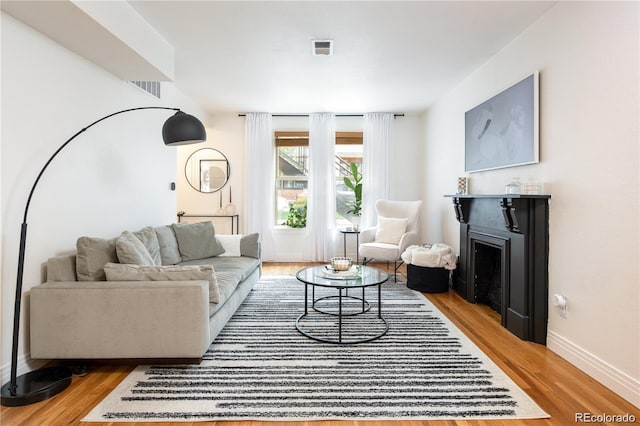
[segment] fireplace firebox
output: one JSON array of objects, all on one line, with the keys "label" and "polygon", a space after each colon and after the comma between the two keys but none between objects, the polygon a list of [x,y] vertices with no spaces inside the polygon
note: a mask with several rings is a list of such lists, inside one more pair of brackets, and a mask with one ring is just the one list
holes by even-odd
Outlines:
[{"label": "fireplace firebox", "polygon": [[457,273],[453,285],[455,290],[469,302],[486,304],[501,315],[502,325],[521,339],[546,344],[548,309],[548,237],[549,195],[528,195],[510,194],[506,195],[446,195],[453,198],[455,216],[460,224],[460,254]]},{"label": "fireplace firebox", "polygon": [[481,303],[486,305],[498,313],[502,315],[502,290],[505,280],[502,272],[505,267],[503,260],[503,248],[477,241],[474,247],[474,260],[472,265],[473,271],[476,303]]}]

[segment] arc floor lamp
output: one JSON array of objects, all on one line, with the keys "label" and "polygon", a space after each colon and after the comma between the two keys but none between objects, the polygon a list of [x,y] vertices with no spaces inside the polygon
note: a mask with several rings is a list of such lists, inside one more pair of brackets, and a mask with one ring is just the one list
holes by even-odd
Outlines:
[{"label": "arc floor lamp", "polygon": [[14,311],[13,334],[10,381],[1,387],[1,406],[19,406],[26,405],[47,399],[57,394],[70,385],[72,373],[67,367],[47,367],[27,373],[17,377],[17,358],[21,309],[22,287],[27,227],[27,218],[29,206],[36,187],[46,169],[57,155],[72,141],[78,136],[93,126],[113,116],[133,111],[152,109],[172,110],[177,112],[164,123],[162,130],[162,134],[165,145],[170,146],[184,145],[202,142],[206,140],[206,134],[203,124],[196,118],[183,112],[179,108],[157,107],[138,107],[115,112],[99,119],[80,130],[58,148],[45,164],[37,176],[29,194],[25,208],[21,230]]}]

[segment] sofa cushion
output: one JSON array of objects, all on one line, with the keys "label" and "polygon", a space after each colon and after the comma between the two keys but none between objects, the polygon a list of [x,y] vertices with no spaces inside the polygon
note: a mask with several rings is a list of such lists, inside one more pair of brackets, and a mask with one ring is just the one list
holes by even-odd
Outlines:
[{"label": "sofa cushion", "polygon": [[375,237],[375,242],[391,244],[399,244],[401,237],[405,233],[408,221],[408,218],[394,218],[378,217],[378,224]]},{"label": "sofa cushion", "polygon": [[212,223],[208,221],[190,224],[192,223],[177,223],[172,225],[183,261],[188,261],[212,257],[219,255],[224,253],[224,249],[215,236],[215,231]]},{"label": "sofa cushion", "polygon": [[206,280],[209,282],[209,299],[211,303],[219,303],[220,299],[220,292],[216,273],[211,265],[189,265],[145,266],[129,264],[108,263],[103,267],[108,281],[173,281]]},{"label": "sofa cushion", "polygon": [[232,294],[235,290],[238,285],[241,281],[241,274],[236,273],[232,272],[222,272],[216,274],[218,279],[219,288],[220,294],[220,300],[224,303]]},{"label": "sofa cushion", "polygon": [[110,239],[95,238],[83,236],[78,239],[76,245],[77,250],[76,265],[76,270],[78,281],[106,281],[104,269],[104,265],[111,262],[116,263],[118,260],[116,250],[116,238]]},{"label": "sofa cushion", "polygon": [[163,226],[154,228],[158,240],[161,259],[161,265],[173,265],[182,261],[178,245],[174,231],[171,225]]},{"label": "sofa cushion", "polygon": [[124,231],[116,240],[116,251],[119,262],[123,264],[146,265],[154,265],[154,261],[145,246],[135,235],[128,231]]},{"label": "sofa cushion", "polygon": [[162,265],[162,261],[160,252],[160,248],[158,238],[153,228],[149,227],[145,227],[140,230],[133,233],[144,245],[151,257],[154,265]]},{"label": "sofa cushion", "polygon": [[250,257],[228,257],[218,256],[214,257],[184,262],[180,265],[190,266],[199,265],[212,265],[216,273],[220,294],[220,303],[223,303],[232,295],[239,283],[248,278],[260,265],[260,260]]},{"label": "sofa cushion", "polygon": [[[224,304],[233,293],[241,282],[247,279],[260,265],[260,260],[252,257],[231,257],[217,256],[204,259],[192,260],[188,262],[184,262],[180,264],[185,266],[206,265],[211,265],[216,272],[216,277],[218,281],[218,286],[220,290],[220,304]],[[213,308],[213,312],[217,311],[217,308]]]},{"label": "sofa cushion", "polygon": [[225,235],[217,234],[216,238],[225,250],[224,253],[220,254],[221,257],[232,257],[247,256],[255,258],[260,258],[259,236],[258,232],[253,234],[245,235],[239,234]]},{"label": "sofa cushion", "polygon": [[253,233],[248,235],[243,236],[240,241],[240,251],[242,256],[247,256],[259,259],[261,255],[260,251],[259,238],[259,233]]},{"label": "sofa cushion", "polygon": [[47,260],[47,281],[64,281],[69,282],[78,281],[76,270],[76,254],[69,255],[57,256]]},{"label": "sofa cushion", "polygon": [[250,257],[228,257],[219,256],[215,257],[190,261],[181,263],[181,265],[213,265],[217,275],[224,273],[231,273],[237,276],[238,281],[242,281],[251,275],[260,265],[260,260]]},{"label": "sofa cushion", "polygon": [[244,235],[238,234],[234,234],[232,235],[216,235],[216,238],[221,245],[224,249],[224,253],[223,253],[218,256],[225,257],[237,257],[241,256],[240,242]]}]

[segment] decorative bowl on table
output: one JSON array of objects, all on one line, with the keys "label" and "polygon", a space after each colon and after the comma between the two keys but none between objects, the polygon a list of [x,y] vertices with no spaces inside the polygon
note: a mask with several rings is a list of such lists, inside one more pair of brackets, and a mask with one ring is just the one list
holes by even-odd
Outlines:
[{"label": "decorative bowl on table", "polygon": [[339,272],[344,271],[348,271],[351,267],[353,264],[353,259],[349,257],[334,257],[332,258],[331,259],[331,266],[333,270]]}]

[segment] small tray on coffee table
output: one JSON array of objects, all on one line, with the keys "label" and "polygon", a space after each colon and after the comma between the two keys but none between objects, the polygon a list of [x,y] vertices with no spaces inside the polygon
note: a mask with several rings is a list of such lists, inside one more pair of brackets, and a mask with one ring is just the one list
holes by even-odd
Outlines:
[{"label": "small tray on coffee table", "polygon": [[319,276],[324,278],[333,279],[352,279],[357,278],[360,274],[360,269],[357,265],[353,265],[349,270],[343,271],[337,271],[333,269],[330,265],[326,265],[321,269],[317,270]]}]

